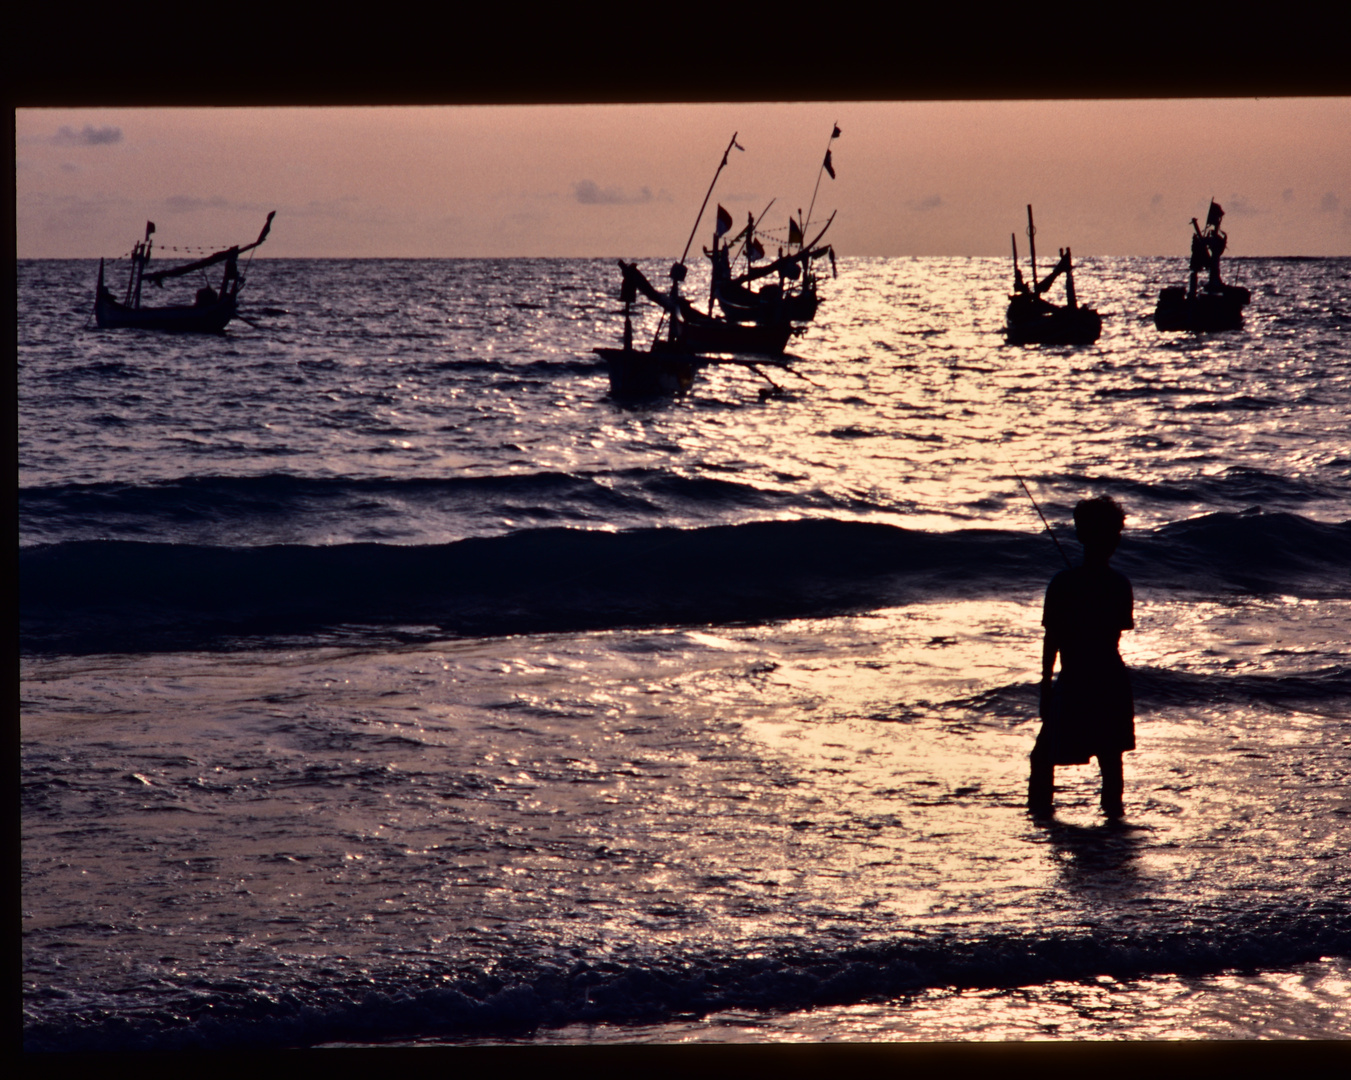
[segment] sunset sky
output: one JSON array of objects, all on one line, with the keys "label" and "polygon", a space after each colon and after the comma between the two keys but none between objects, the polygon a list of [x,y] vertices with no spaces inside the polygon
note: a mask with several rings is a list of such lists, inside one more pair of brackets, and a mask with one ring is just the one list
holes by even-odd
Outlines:
[{"label": "sunset sky", "polygon": [[813,220],[839,210],[829,236],[840,255],[1003,255],[1033,203],[1042,249],[1070,244],[1076,255],[1186,255],[1192,215],[1203,217],[1210,196],[1224,205],[1230,255],[1351,255],[1351,97],[1172,100],[269,108],[19,109],[16,113],[16,245],[19,258],[118,256],[155,220],[159,245],[225,245],[255,238],[268,210],[278,214],[262,257],[679,256],[724,148],[735,130],[744,152],[732,151],[695,242],[706,244],[718,202],[740,223],[775,199],[764,224],[779,229],[810,202],[833,123],[842,130],[831,146],[837,178],[822,177]]}]

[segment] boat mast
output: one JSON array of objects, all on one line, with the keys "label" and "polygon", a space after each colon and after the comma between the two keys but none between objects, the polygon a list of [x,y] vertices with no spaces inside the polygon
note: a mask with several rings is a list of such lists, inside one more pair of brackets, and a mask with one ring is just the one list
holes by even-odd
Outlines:
[{"label": "boat mast", "polygon": [[[822,173],[826,167],[826,162],[830,159],[831,143],[840,133],[837,120],[832,127],[832,134],[828,140],[826,154],[818,171],[818,175],[811,202],[809,203],[808,218],[810,217],[819,188]],[[801,220],[800,224],[804,235],[808,226],[807,220]],[[801,218],[801,210],[798,214]],[[832,169],[832,178],[834,173]]]},{"label": "boat mast", "polygon": [[151,236],[155,230],[154,222],[147,221],[146,228],[145,241],[140,247],[140,255],[136,265],[136,280],[133,306],[138,309],[140,305],[141,287],[145,266],[149,259],[153,242]]},{"label": "boat mast", "polygon": [[141,242],[136,242],[133,247],[128,282],[123,302],[125,306],[130,306],[137,279],[136,273],[140,254]]},{"label": "boat mast", "polygon": [[730,151],[734,146],[744,152],[744,148],[739,146],[736,141],[737,134],[735,131],[723,155],[702,204],[680,260],[680,264],[684,264],[703,214],[719,174],[727,164]]},{"label": "boat mast", "polygon": [[1031,253],[1031,257],[1032,279],[1034,294],[1037,292],[1037,287],[1038,281],[1037,277],[1035,253],[1035,235],[1036,231],[1033,222],[1033,217],[1031,204],[1027,204],[1028,223],[1027,234],[1029,238]]}]

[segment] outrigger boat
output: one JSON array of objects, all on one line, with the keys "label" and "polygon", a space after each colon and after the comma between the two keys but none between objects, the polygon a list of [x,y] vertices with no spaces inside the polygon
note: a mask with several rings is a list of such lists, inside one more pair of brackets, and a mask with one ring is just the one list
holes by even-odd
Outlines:
[{"label": "outrigger boat", "polygon": [[[1043,344],[1062,345],[1091,344],[1097,340],[1101,331],[1101,318],[1096,310],[1078,305],[1074,284],[1071,252],[1068,247],[1060,250],[1060,260],[1044,280],[1037,281],[1034,216],[1029,203],[1027,232],[1031,250],[1032,286],[1027,284],[1018,265],[1016,234],[1012,236],[1014,275],[1014,286],[1006,316],[1006,338],[1009,344]],[[1067,302],[1065,306],[1056,306],[1041,298],[1064,273]]]},{"label": "outrigger boat", "polygon": [[[1251,300],[1250,291],[1244,287],[1223,284],[1220,272],[1220,258],[1227,245],[1227,235],[1219,228],[1224,212],[1212,198],[1205,229],[1200,227],[1196,218],[1191,219],[1193,230],[1189,283],[1187,287],[1168,287],[1161,290],[1154,317],[1156,328],[1160,330],[1217,331],[1242,328],[1243,309]],[[1203,269],[1208,272],[1207,281],[1198,290],[1198,274]]]},{"label": "outrigger boat", "polygon": [[[635,264],[619,260],[622,279],[620,298],[625,303],[623,347],[594,349],[606,362],[613,396],[642,397],[687,393],[699,368],[715,362],[741,362],[772,382],[753,362],[729,360],[710,354],[754,354],[779,358],[793,334],[801,333],[816,308],[815,279],[810,270],[812,259],[830,256],[833,265],[833,250],[811,244],[760,269],[751,277],[732,279],[729,271],[720,283],[716,253],[723,255],[723,265],[730,267],[729,244],[720,244],[721,237],[731,229],[731,218],[720,205],[713,240],[714,273],[708,313],[699,310],[679,292],[687,276],[685,261],[717,179],[733,147],[741,149],[734,134],[715,173],[680,260],[670,267],[670,291],[664,292],[654,286]],[[664,311],[652,347],[645,351],[634,348],[631,309],[640,292]],[[806,276],[803,287],[793,292],[770,286],[755,292],[746,287],[747,281],[778,272],[782,280]],[[756,245],[753,219],[738,237]],[[713,314],[715,301],[723,308],[723,317]],[[737,311],[737,298],[742,300],[742,309]],[[804,317],[804,302],[811,305]]]},{"label": "outrigger boat", "polygon": [[[830,145],[841,133],[837,125],[833,125],[807,215],[799,210],[797,219],[789,218],[787,242],[788,254],[781,245],[776,258],[765,266],[755,266],[756,261],[765,257],[765,250],[756,235],[758,225],[773,204],[773,199],[757,219],[748,214],[747,226],[729,241],[719,245],[719,237],[731,228],[731,219],[721,207],[712,250],[705,248],[704,253],[712,262],[709,312],[717,302],[726,319],[734,322],[767,325],[783,323],[806,324],[814,318],[819,302],[814,262],[829,257],[833,276],[837,270],[832,246],[817,246],[835,218],[833,212],[812,242],[803,244],[804,235],[820,186],[822,172],[835,177]],[[745,255],[746,271],[734,277],[731,269],[734,262],[729,250],[740,241],[742,245],[737,257]],[[778,275],[778,282],[765,284],[758,291],[750,289],[751,282]]]},{"label": "outrigger boat", "polygon": [[[134,328],[184,332],[221,332],[237,312],[237,298],[246,278],[238,272],[238,256],[261,245],[267,237],[276,211],[271,211],[256,241],[247,245],[231,247],[185,265],[147,273],[146,267],[151,257],[154,222],[147,222],[145,239],[136,243],[131,254],[131,267],[124,299],[119,302],[105,283],[105,264],[101,259],[96,291],[95,318],[99,328]],[[197,291],[194,304],[157,307],[142,307],[142,284],[147,281],[159,287],[167,279],[198,272],[222,263],[224,268],[219,291],[206,282]]]},{"label": "outrigger boat", "polygon": [[[634,350],[631,316],[631,307],[640,290],[664,308],[668,299],[651,285],[634,264],[619,260],[622,275],[621,298],[624,304],[624,327],[622,348],[597,348],[593,350],[606,361],[612,395],[623,398],[645,398],[686,394],[692,387],[695,374],[703,359],[671,337],[660,339],[660,330],[649,351]],[[679,270],[682,280],[684,267],[678,263],[672,266],[673,279]]]},{"label": "outrigger boat", "polygon": [[[715,301],[726,319],[733,322],[772,325],[781,323],[804,324],[812,320],[818,308],[817,277],[813,265],[815,260],[828,258],[835,274],[835,260],[832,246],[817,246],[835,217],[833,213],[810,244],[803,245],[801,229],[791,217],[789,223],[790,247],[797,246],[800,250],[786,254],[780,247],[777,259],[758,267],[754,261],[764,257],[764,249],[755,235],[757,221],[749,215],[747,226],[735,237],[719,246],[715,235],[714,250],[703,249],[712,262],[710,301],[710,311]],[[738,256],[745,254],[746,270],[734,277],[731,270],[734,260],[729,249],[739,242],[743,242]],[[758,291],[750,289],[750,283],[777,274],[778,281],[765,284]]]}]

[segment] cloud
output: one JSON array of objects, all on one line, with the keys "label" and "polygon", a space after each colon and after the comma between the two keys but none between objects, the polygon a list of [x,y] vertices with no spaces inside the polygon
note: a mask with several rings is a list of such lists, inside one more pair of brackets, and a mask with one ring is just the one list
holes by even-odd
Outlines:
[{"label": "cloud", "polygon": [[1239,195],[1231,194],[1224,204],[1225,213],[1240,216],[1260,214],[1261,210]]},{"label": "cloud", "polygon": [[1293,202],[1295,197],[1293,188],[1287,188],[1282,191],[1282,199],[1286,204]]},{"label": "cloud", "polygon": [[87,125],[78,133],[68,126],[62,126],[51,139],[52,144],[63,146],[94,146],[109,145],[121,142],[124,137],[121,128],[108,126],[97,128]]},{"label": "cloud", "polygon": [[1331,192],[1327,192],[1322,197],[1320,204],[1320,211],[1325,212],[1335,212],[1339,209],[1340,202],[1337,195]]},{"label": "cloud", "polygon": [[911,200],[909,204],[911,208],[921,212],[925,212],[937,208],[944,204],[940,195],[935,193],[928,196],[920,200]]},{"label": "cloud", "polygon": [[1156,193],[1151,196],[1150,203],[1151,211],[1159,211],[1162,209],[1164,198],[1161,193]]},{"label": "cloud", "polygon": [[220,196],[216,196],[208,200],[186,195],[174,195],[164,198],[165,205],[171,210],[177,212],[192,212],[207,209],[218,209],[225,208],[229,205],[226,199]]},{"label": "cloud", "polygon": [[638,192],[630,195],[617,188],[601,188],[593,181],[588,179],[573,183],[574,196],[577,202],[586,205],[610,205],[647,203],[653,201],[654,196],[647,186],[641,187]]}]

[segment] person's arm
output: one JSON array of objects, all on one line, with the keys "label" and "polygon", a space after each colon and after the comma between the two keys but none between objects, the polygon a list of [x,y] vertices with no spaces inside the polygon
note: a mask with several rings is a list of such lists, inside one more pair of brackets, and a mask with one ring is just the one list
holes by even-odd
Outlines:
[{"label": "person's arm", "polygon": [[1047,628],[1044,636],[1042,658],[1042,675],[1040,687],[1040,699],[1039,714],[1044,721],[1047,717],[1050,709],[1055,662],[1059,651],[1057,639],[1051,630]]}]

